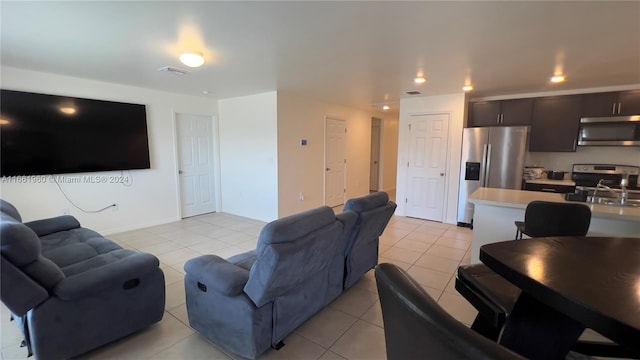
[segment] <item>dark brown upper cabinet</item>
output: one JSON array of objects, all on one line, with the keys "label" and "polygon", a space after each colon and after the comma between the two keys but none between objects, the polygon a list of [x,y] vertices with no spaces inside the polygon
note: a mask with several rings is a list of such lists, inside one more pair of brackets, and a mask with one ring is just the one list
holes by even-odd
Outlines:
[{"label": "dark brown upper cabinet", "polygon": [[640,115],[640,90],[632,90],[630,91],[582,94],[582,113],[581,117],[595,117],[618,116]]},{"label": "dark brown upper cabinet", "polygon": [[530,136],[529,152],[574,152],[576,149],[582,106],[582,97],[579,95],[571,95],[567,96],[557,96],[536,98],[534,102]]},{"label": "dark brown upper cabinet", "polygon": [[468,127],[499,126],[526,125],[531,125],[533,105],[533,99],[525,98],[525,99],[473,102],[469,108],[469,116]]}]

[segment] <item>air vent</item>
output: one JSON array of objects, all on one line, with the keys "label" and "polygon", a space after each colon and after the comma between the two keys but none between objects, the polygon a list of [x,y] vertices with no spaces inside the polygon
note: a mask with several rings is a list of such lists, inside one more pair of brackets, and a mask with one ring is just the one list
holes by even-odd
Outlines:
[{"label": "air vent", "polygon": [[421,92],[416,90],[412,90],[410,91],[406,91],[404,92],[408,95],[420,95],[421,93]]},{"label": "air vent", "polygon": [[166,67],[159,68],[158,71],[176,74],[179,75],[184,75],[189,73],[189,71],[187,70],[182,69],[170,66],[164,66]]}]

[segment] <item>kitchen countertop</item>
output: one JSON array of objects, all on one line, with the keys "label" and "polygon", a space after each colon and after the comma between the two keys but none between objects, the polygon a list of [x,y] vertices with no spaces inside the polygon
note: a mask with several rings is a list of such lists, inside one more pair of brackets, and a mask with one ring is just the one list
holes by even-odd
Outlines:
[{"label": "kitchen countertop", "polygon": [[570,180],[558,180],[546,179],[540,178],[542,179],[525,180],[526,183],[537,184],[555,185],[568,186],[574,186],[576,185],[574,181]]},{"label": "kitchen countertop", "polygon": [[[510,208],[525,209],[529,202],[537,200],[555,202],[568,203],[563,194],[504,189],[486,188],[480,188],[469,197],[469,201],[475,204],[479,204]],[[606,205],[584,202],[582,203],[590,207],[592,214],[592,218],[599,218],[640,222],[640,207],[627,207]]]},{"label": "kitchen countertop", "polygon": [[[471,263],[480,263],[479,257],[480,247],[485,244],[514,239],[515,230],[514,221],[523,221],[527,205],[531,202],[537,200],[564,203],[568,203],[563,194],[531,191],[485,188],[479,188],[468,198],[474,205],[473,226],[473,236],[471,250]],[[640,238],[640,207],[620,207],[589,203],[583,203],[590,208],[592,213],[588,236],[618,236]]]}]

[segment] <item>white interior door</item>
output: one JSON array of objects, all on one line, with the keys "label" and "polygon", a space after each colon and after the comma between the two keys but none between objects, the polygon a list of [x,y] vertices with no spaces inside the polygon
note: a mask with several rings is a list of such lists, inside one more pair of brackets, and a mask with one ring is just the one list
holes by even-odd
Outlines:
[{"label": "white interior door", "polygon": [[326,118],[325,145],[325,205],[332,207],[344,204],[345,188],[346,147],[346,126],[345,121],[336,119]]},{"label": "white interior door", "polygon": [[371,136],[371,148],[370,171],[370,191],[379,191],[380,158],[380,146],[381,124],[379,119],[372,119]]},{"label": "white interior door", "polygon": [[411,116],[409,124],[410,130],[408,173],[408,183],[406,201],[407,205],[406,216],[438,221],[444,221],[444,210],[445,188],[449,118],[449,114],[431,114]]},{"label": "white interior door", "polygon": [[177,131],[178,135],[179,177],[181,197],[182,217],[188,217],[216,211],[215,210],[214,173],[214,162],[213,149],[214,139],[212,126],[213,122],[211,117],[186,114],[176,114]]}]

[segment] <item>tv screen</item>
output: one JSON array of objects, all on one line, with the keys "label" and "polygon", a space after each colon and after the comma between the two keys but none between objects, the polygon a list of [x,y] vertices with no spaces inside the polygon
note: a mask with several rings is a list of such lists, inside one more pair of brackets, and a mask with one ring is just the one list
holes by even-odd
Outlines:
[{"label": "tv screen", "polygon": [[150,164],[146,118],[146,110],[144,105],[40,94],[2,89],[0,95],[0,176],[39,175],[137,169],[150,168]]}]

